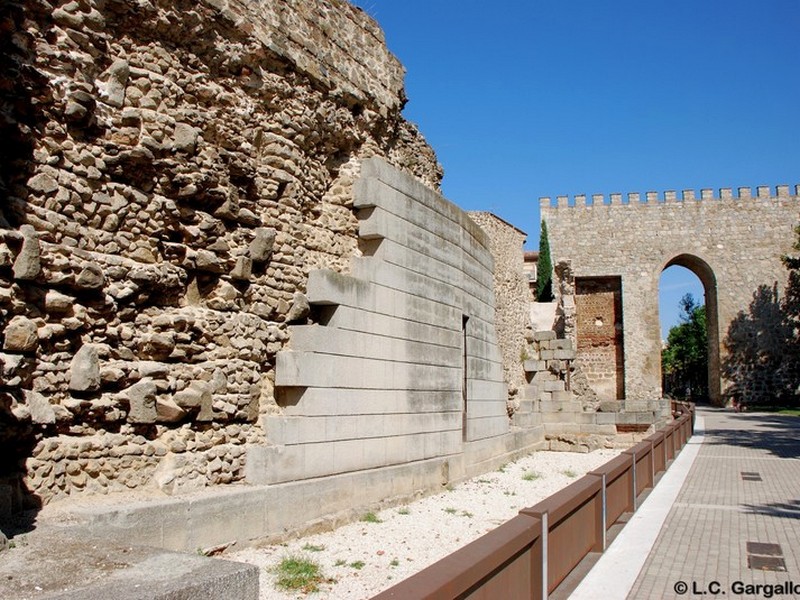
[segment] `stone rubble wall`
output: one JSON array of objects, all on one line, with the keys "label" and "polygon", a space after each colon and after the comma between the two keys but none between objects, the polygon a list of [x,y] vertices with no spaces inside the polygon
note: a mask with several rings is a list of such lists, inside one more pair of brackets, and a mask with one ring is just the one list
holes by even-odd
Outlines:
[{"label": "stone rubble wall", "polygon": [[268,443],[258,416],[281,411],[274,398],[275,356],[289,341],[288,323],[305,321],[309,309],[303,294],[310,271],[321,268],[347,273],[350,257],[360,253],[351,191],[363,158],[379,155],[436,189],[443,174],[431,149],[399,112],[405,102],[401,65],[386,49],[381,31],[369,17],[343,0],[198,1],[100,0],[12,0],[2,5],[4,29],[0,76],[0,138],[11,141],[0,160],[0,454],[12,458],[0,475],[0,504],[14,509],[83,491],[98,493],[152,485],[169,492],[243,480],[245,446]]},{"label": "stone rubble wall", "polygon": [[680,264],[693,270],[704,284],[709,315],[711,348],[710,357],[712,401],[720,401],[720,389],[713,389],[726,355],[725,340],[731,324],[739,313],[748,314],[750,304],[761,286],[784,288],[788,274],[780,258],[791,251],[800,208],[800,188],[781,185],[774,190],[761,186],[753,196],[750,188],[722,189],[716,198],[711,190],[702,190],[699,197],[691,190],[683,192],[680,199],[675,191],[668,191],[661,198],[655,191],[641,198],[639,194],[629,194],[625,203],[621,194],[612,194],[609,203],[599,194],[588,205],[585,196],[559,197],[555,207],[547,197],[540,200],[543,219],[547,222],[554,261],[570,260],[574,278],[591,277],[620,277],[622,292],[625,381],[625,411],[637,412],[645,410],[662,396],[660,364],[661,342],[658,300],[660,274],[671,264]]},{"label": "stone rubble wall", "polygon": [[530,327],[530,292],[524,270],[523,244],[528,235],[489,212],[468,212],[470,218],[486,232],[494,264],[494,284],[496,308],[496,325],[499,344],[503,359],[504,377],[509,389],[509,398],[508,409],[511,416],[519,406],[518,392],[526,384],[523,366],[526,345],[525,333]]}]

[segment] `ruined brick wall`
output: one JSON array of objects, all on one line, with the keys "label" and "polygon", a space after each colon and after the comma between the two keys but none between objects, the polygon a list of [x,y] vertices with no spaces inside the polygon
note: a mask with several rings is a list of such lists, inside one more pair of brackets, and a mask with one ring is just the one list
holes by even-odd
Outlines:
[{"label": "ruined brick wall", "polygon": [[576,281],[575,300],[576,317],[577,357],[591,387],[601,400],[614,400],[623,399],[624,395],[623,342],[621,312],[621,291],[619,279],[600,279],[584,278]]},{"label": "ruined brick wall", "polygon": [[584,195],[575,198],[559,197],[557,206],[552,206],[549,197],[541,200],[542,216],[547,221],[554,261],[570,259],[576,280],[585,277],[617,277],[621,280],[624,333],[625,410],[647,410],[661,395],[660,353],[661,347],[658,300],[660,275],[665,268],[676,264],[692,269],[704,285],[709,323],[709,381],[712,400],[721,400],[720,369],[726,358],[726,340],[738,315],[752,315],[752,304],[762,289],[783,289],[788,275],[780,257],[791,251],[800,209],[800,187],[779,186],[774,191],[760,186],[754,195],[749,188],[722,189],[717,197],[709,190],[683,192],[680,200],[676,192],[667,192],[661,197],[655,192],[646,195],[630,194],[624,203],[621,193],[612,195],[609,202],[596,195],[588,205]]},{"label": "ruined brick wall", "polygon": [[509,387],[510,401],[508,410],[512,413],[519,403],[515,398],[520,388],[525,385],[525,379],[523,363],[526,358],[524,354],[526,345],[525,336],[526,329],[530,327],[530,294],[524,270],[523,245],[527,237],[525,233],[489,212],[468,212],[468,215],[486,232],[494,263],[494,279],[495,301],[497,309],[495,321],[499,343],[503,359],[504,377]]},{"label": "ruined brick wall", "polygon": [[[302,296],[310,270],[320,267],[347,270],[349,257],[359,253],[351,190],[362,158],[379,155],[436,189],[442,174],[431,149],[400,113],[405,100],[401,65],[386,49],[381,31],[369,17],[343,0],[189,1],[79,0],[75,2],[28,0],[3,3],[0,138],[13,141],[2,157],[0,188],[0,451],[8,468],[0,474],[3,494],[16,506],[87,490],[96,492],[156,485],[167,492],[242,479],[244,445],[266,443],[257,416],[277,410],[273,392],[275,355],[288,342],[287,322],[305,320],[309,312]],[[26,473],[25,489],[18,486],[19,472]]]}]

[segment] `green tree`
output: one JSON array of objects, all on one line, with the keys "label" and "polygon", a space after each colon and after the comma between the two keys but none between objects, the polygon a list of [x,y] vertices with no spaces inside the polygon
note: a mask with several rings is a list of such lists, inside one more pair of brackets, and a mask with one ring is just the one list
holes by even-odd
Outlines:
[{"label": "green tree", "polygon": [[541,226],[541,232],[539,244],[539,255],[537,267],[537,300],[540,302],[549,302],[553,300],[552,283],[552,263],[546,222],[542,219]]},{"label": "green tree", "polygon": [[662,350],[662,370],[664,377],[664,390],[676,397],[687,397],[693,399],[705,399],[708,395],[708,347],[706,313],[705,306],[697,303],[691,294],[687,294],[680,300],[681,316],[681,323],[669,330],[666,347]]}]

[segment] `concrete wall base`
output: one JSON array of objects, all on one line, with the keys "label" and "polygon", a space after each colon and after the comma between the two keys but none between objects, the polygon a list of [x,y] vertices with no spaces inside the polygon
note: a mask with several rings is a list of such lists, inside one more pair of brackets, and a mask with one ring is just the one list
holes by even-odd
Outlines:
[{"label": "concrete wall base", "polygon": [[411,498],[433,493],[452,483],[495,469],[505,463],[544,447],[544,428],[540,426],[532,429],[512,429],[508,434],[465,444],[463,453],[400,465],[282,484],[251,486],[233,486],[224,490],[209,489],[176,497],[162,497],[112,505],[113,496],[94,503],[58,503],[45,507],[39,516],[40,522],[52,519],[64,522],[65,514],[90,536],[124,540],[128,543],[146,545],[172,550],[192,551],[232,542],[247,544],[256,540],[277,540],[334,527],[356,519],[372,508],[406,502]]}]

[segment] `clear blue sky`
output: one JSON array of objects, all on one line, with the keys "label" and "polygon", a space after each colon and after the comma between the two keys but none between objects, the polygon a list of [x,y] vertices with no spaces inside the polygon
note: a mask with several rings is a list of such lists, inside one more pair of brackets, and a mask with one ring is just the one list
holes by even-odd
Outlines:
[{"label": "clear blue sky", "polygon": [[[355,0],[384,30],[389,48],[407,68],[406,88],[409,101],[403,114],[417,125],[436,152],[444,168],[443,195],[466,210],[490,210],[528,233],[528,248],[538,248],[540,196],[695,189],[800,183],[800,0],[577,0],[514,0],[492,3],[475,0]],[[669,287],[694,275],[670,270]],[[662,296],[662,315],[678,303]]]}]

